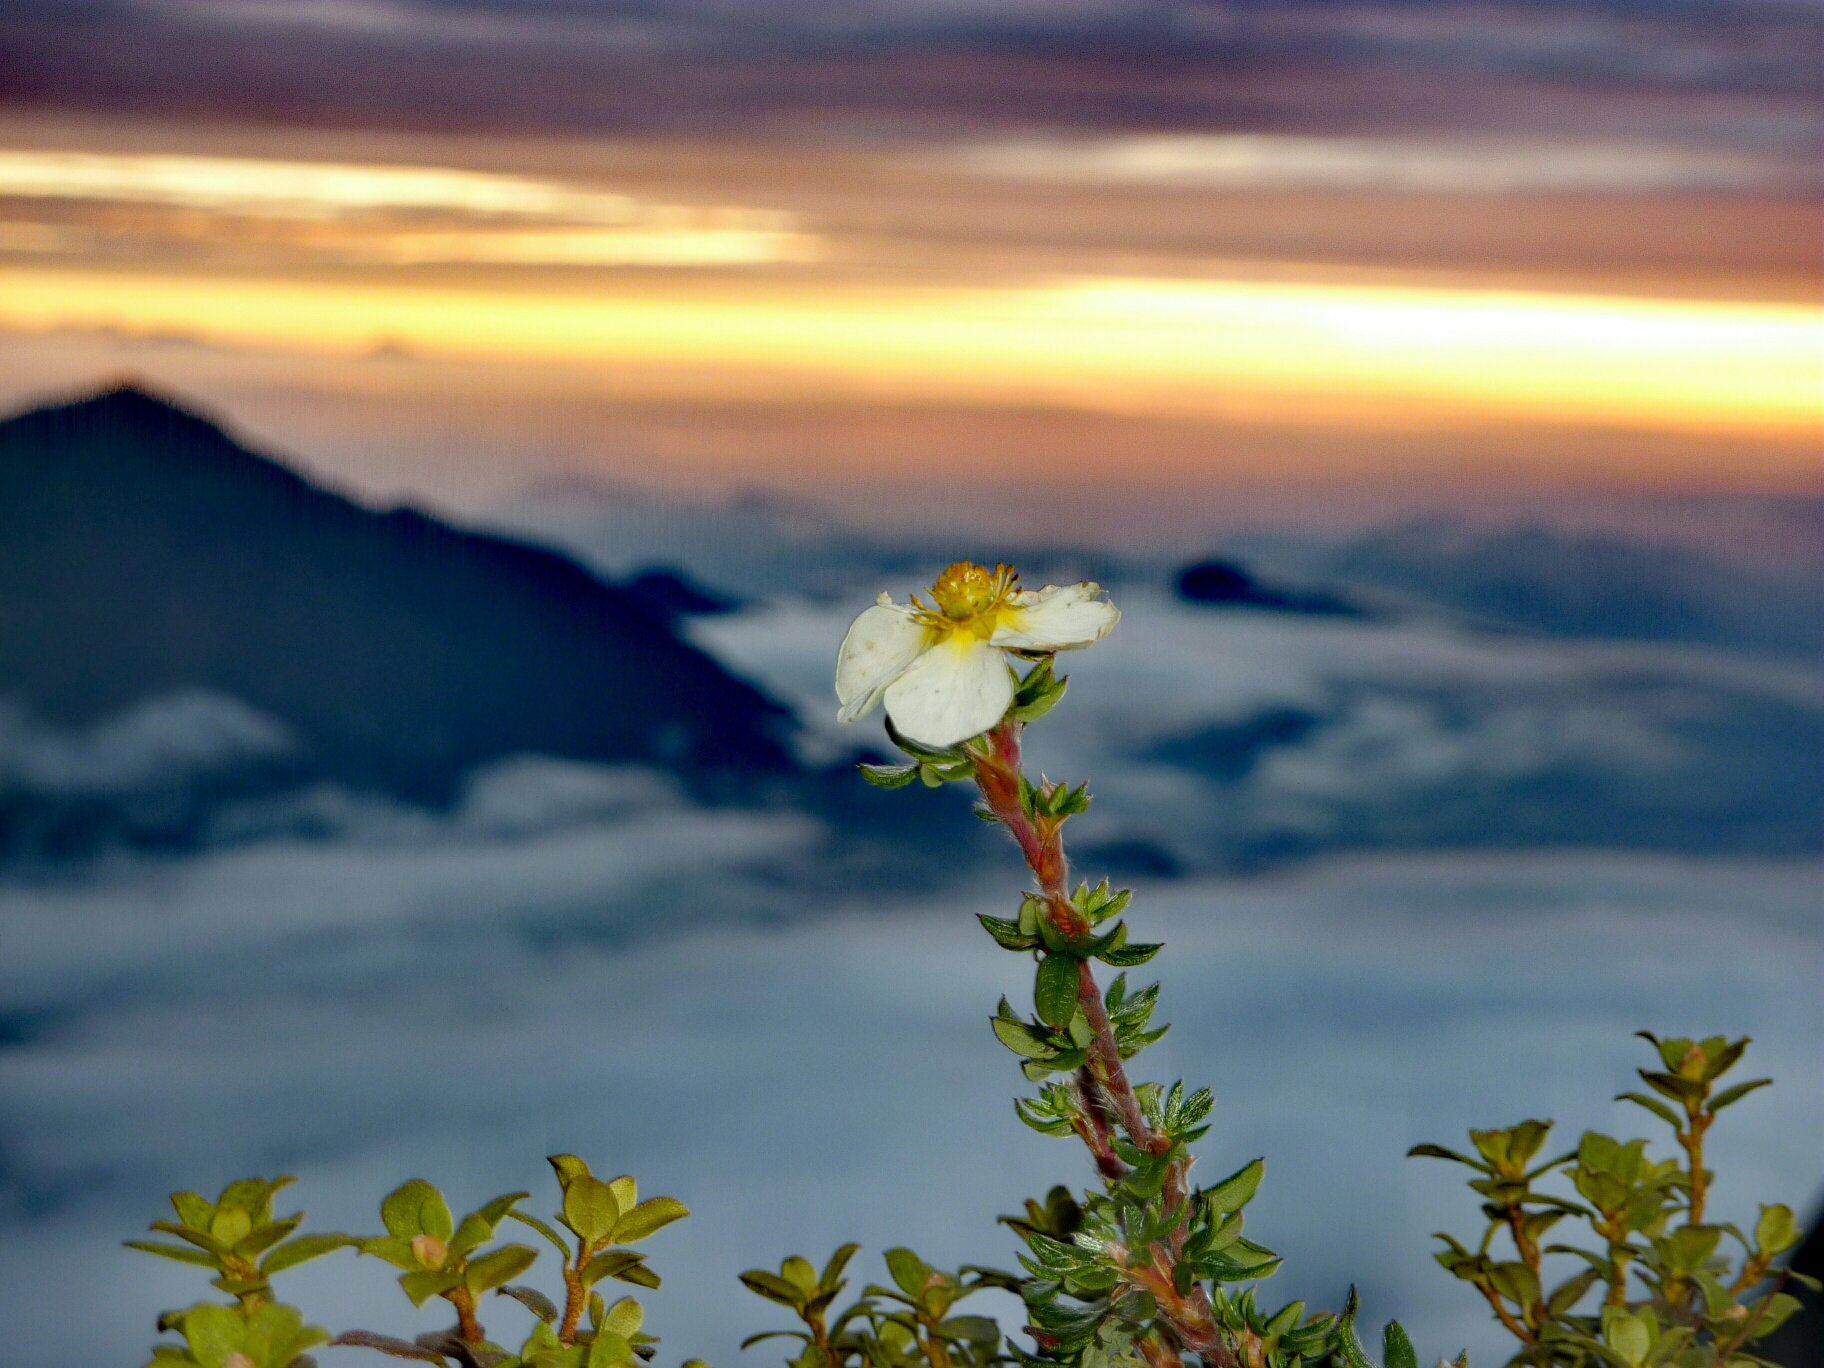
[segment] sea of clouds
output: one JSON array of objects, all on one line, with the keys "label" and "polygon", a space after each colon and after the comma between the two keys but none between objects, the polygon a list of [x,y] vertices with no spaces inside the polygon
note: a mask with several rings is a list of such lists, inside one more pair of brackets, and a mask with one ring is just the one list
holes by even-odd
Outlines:
[{"label": "sea of clouds", "polygon": [[[49,1366],[141,1362],[156,1313],[203,1293],[192,1271],[122,1250],[173,1189],[290,1171],[317,1229],[375,1230],[378,1197],[408,1176],[430,1177],[461,1206],[524,1186],[544,1213],[556,1199],[541,1156],[566,1149],[687,1201],[695,1214],[649,1246],[667,1286],[649,1300],[666,1355],[766,1365],[779,1351],[735,1345],[779,1319],[733,1281],[738,1270],[863,1240],[857,1278],[879,1277],[879,1250],[906,1242],[937,1262],[1012,1263],[1013,1240],[991,1217],[1087,1172],[1076,1149],[1019,1127],[1009,1103],[1022,1081],[985,1026],[997,998],[1029,991],[1029,965],[990,946],[970,913],[1006,910],[1021,880],[1012,858],[959,860],[954,886],[808,887],[794,873],[819,856],[832,822],[789,808],[702,807],[656,772],[524,757],[478,771],[454,809],[434,813],[325,786],[227,803],[204,850],[17,867],[0,886],[0,1263],[14,1351]],[[1029,735],[1035,768],[1093,782],[1098,804],[1078,825],[1085,874],[1104,863],[1180,874],[1139,880],[1135,933],[1169,942],[1156,966],[1173,1032],[1142,1061],[1144,1075],[1212,1085],[1219,1102],[1199,1174],[1211,1180],[1264,1153],[1270,1174],[1248,1232],[1289,1257],[1264,1294],[1334,1304],[1358,1281],[1371,1324],[1399,1315],[1426,1353],[1501,1353],[1476,1299],[1429,1262],[1430,1231],[1477,1234],[1474,1203],[1442,1164],[1401,1158],[1411,1144],[1541,1115],[1569,1142],[1587,1125],[1649,1135],[1658,1124],[1610,1101],[1648,1056],[1632,1030],[1755,1035],[1748,1068],[1780,1080],[1730,1112],[1715,1145],[1723,1214],[1751,1220],[1758,1200],[1815,1201],[1824,1100],[1815,773],[1804,763],[1821,714],[1814,677],[1797,665],[1688,647],[1476,633],[1445,617],[1334,619],[1202,610],[1132,589],[1112,644],[1070,659],[1071,696]],[[12,713],[0,732],[7,782],[148,793],[285,742],[231,701],[190,699],[75,736]],[[830,722],[828,664],[854,604],[788,600],[693,625],[697,639],[802,711],[807,759],[834,760],[879,732]],[[411,1310],[380,1266],[341,1253],[288,1276],[291,1296],[332,1329],[423,1330],[438,1316]],[[503,1301],[489,1322],[504,1339],[522,1334],[524,1314]],[[109,1314],[71,1313],[100,1284]]]}]

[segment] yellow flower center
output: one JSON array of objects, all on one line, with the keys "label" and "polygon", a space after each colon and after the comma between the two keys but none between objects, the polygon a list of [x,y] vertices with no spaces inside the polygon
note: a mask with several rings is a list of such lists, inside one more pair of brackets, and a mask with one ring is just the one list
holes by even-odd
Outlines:
[{"label": "yellow flower center", "polygon": [[913,603],[922,621],[947,635],[968,630],[985,638],[992,634],[1000,613],[1017,590],[1018,575],[1010,565],[998,564],[993,571],[972,562],[958,562],[948,567],[933,584],[931,592],[936,608],[927,610],[915,597]]}]

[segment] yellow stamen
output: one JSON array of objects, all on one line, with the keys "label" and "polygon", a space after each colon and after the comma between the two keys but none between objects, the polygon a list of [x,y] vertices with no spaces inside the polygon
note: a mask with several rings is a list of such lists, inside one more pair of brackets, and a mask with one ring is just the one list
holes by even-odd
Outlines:
[{"label": "yellow stamen", "polygon": [[993,572],[973,562],[957,562],[948,567],[938,578],[932,588],[932,596],[942,613],[953,620],[963,621],[991,613],[1012,595],[1018,577],[1012,567],[1000,563]]}]

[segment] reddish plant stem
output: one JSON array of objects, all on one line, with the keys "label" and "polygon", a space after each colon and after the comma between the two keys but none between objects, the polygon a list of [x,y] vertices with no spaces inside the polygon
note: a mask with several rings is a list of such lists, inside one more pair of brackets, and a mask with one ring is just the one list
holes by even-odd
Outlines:
[{"label": "reddish plant stem", "polygon": [[566,1264],[562,1270],[566,1288],[566,1306],[557,1334],[561,1344],[570,1345],[574,1343],[580,1320],[587,1298],[586,1290],[581,1279],[581,1270],[584,1264],[588,1244],[579,1239],[579,1248],[574,1265]]},{"label": "reddish plant stem", "polygon": [[474,1295],[465,1285],[454,1289],[446,1295],[458,1312],[458,1334],[463,1341],[471,1345],[482,1344],[485,1339],[485,1334],[476,1316]]},{"label": "reddish plant stem", "polygon": [[[1034,875],[1054,926],[1066,935],[1079,936],[1093,929],[1068,896],[1069,867],[1060,835],[1061,820],[1030,816],[1021,800],[1021,723],[1006,719],[986,735],[986,748],[973,750],[976,779],[987,807],[1015,839]],[[1150,1128],[1125,1068],[1100,990],[1088,961],[1079,964],[1078,1002],[1093,1036],[1080,1077],[1087,1124],[1076,1128],[1096,1158],[1099,1173],[1110,1182],[1127,1170],[1112,1149],[1112,1131],[1100,1111],[1106,1102],[1135,1146],[1158,1155],[1169,1149],[1170,1141]],[[1178,1347],[1198,1354],[1209,1368],[1237,1368],[1239,1361],[1215,1323],[1208,1297],[1200,1284],[1181,1297],[1172,1285],[1170,1271],[1181,1253],[1187,1230],[1181,1224],[1165,1246],[1153,1245],[1149,1257],[1158,1264],[1138,1263],[1132,1267],[1136,1283],[1152,1290]],[[1178,1159],[1169,1166],[1163,1191],[1167,1212],[1179,1210],[1188,1199],[1188,1159]]]},{"label": "reddish plant stem", "polygon": [[1086,1063],[1079,1071],[1077,1086],[1082,1105],[1074,1127],[1094,1156],[1099,1174],[1107,1182],[1117,1181],[1131,1170],[1114,1150],[1113,1115],[1104,1091],[1093,1070]]}]

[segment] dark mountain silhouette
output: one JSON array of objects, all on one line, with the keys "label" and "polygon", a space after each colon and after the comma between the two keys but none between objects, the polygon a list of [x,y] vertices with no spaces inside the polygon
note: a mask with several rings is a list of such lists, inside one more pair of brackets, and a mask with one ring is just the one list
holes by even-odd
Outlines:
[{"label": "dark mountain silhouette", "polygon": [[465,770],[520,751],[592,760],[654,762],[690,775],[788,770],[788,713],[673,633],[668,614],[545,549],[459,530],[411,509],[372,512],[240,446],[211,423],[130,387],[80,402],[36,410],[0,423],[0,692],[52,726],[81,727],[149,698],[191,689],[229,696],[280,722],[295,740],[288,765],[433,804],[450,798]]},{"label": "dark mountain silhouette", "polygon": [[1324,616],[1361,616],[1361,610],[1329,593],[1284,590],[1263,584],[1238,564],[1221,560],[1205,560],[1186,567],[1177,576],[1176,589],[1180,599],[1193,604],[1226,607],[1235,607]]}]

